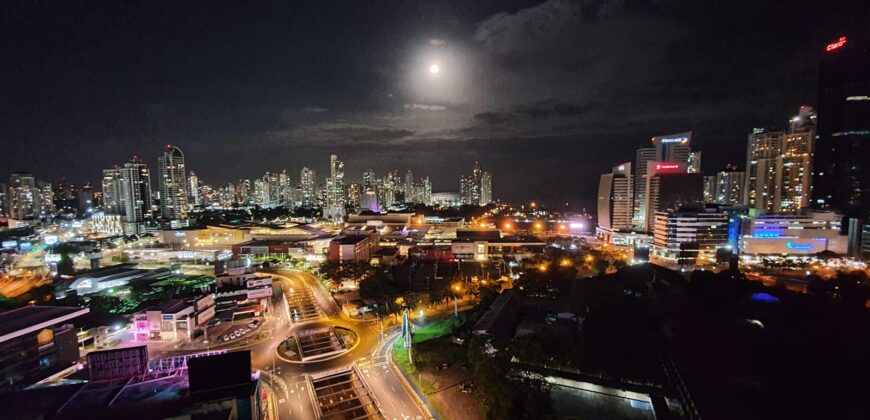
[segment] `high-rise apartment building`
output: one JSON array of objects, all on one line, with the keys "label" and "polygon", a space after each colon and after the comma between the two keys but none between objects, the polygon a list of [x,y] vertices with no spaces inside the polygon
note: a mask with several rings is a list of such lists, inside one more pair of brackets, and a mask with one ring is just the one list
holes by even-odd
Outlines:
[{"label": "high-rise apartment building", "polygon": [[838,210],[851,217],[866,218],[870,209],[870,41],[849,36],[843,36],[828,45],[820,60],[818,90],[818,136],[817,149],[814,157],[813,204],[817,208]]},{"label": "high-rise apartment building", "polygon": [[300,184],[301,188],[303,205],[309,206],[316,203],[316,191],[317,187],[315,171],[307,167],[303,167],[300,172]]},{"label": "high-rise apartment building", "polygon": [[324,216],[331,219],[339,219],[343,217],[345,212],[345,205],[347,201],[345,196],[344,173],[344,163],[335,155],[331,155],[330,160],[330,176],[326,182],[325,202],[324,211]]},{"label": "high-rise apartment building", "polygon": [[479,206],[485,206],[493,202],[492,187],[492,177],[491,173],[487,171],[481,172],[480,184],[480,195]]},{"label": "high-rise apartment building", "polygon": [[405,173],[404,183],[405,203],[412,203],[417,202],[417,198],[414,189],[414,175],[410,169]]},{"label": "high-rise apartment building", "polygon": [[200,189],[200,182],[198,177],[194,171],[190,171],[188,179],[189,187],[188,185],[189,200],[189,204],[191,207],[198,206],[202,205],[202,197]]},{"label": "high-rise apartment building", "polygon": [[119,215],[123,213],[123,207],[122,203],[123,197],[122,168],[116,166],[113,168],[102,170],[101,186],[102,196],[102,209],[105,214]]},{"label": "high-rise apartment building", "polygon": [[185,157],[182,151],[177,147],[171,145],[167,145],[163,155],[158,158],[159,181],[160,187],[160,208],[162,217],[167,220],[181,220],[187,218],[188,208],[188,187],[186,177]]},{"label": "high-rise apartment building", "polygon": [[41,215],[43,202],[41,190],[36,179],[32,174],[23,172],[15,172],[10,177],[7,195],[9,218],[19,220],[37,219]]},{"label": "high-rise apartment building", "polygon": [[121,211],[117,213],[123,216],[125,234],[135,234],[142,233],[142,225],[146,216],[151,213],[151,185],[150,172],[146,164],[135,156],[120,169],[120,203]]},{"label": "high-rise apartment building", "polygon": [[713,201],[705,201],[708,203],[714,203],[732,206],[739,206],[743,204],[744,195],[743,193],[745,182],[745,172],[741,171],[737,171],[732,169],[718,172],[714,178],[715,186],[713,194]]},{"label": "high-rise apartment building", "polygon": [[[464,176],[460,178],[460,195],[463,204],[483,206],[491,203],[494,201],[492,189],[492,174],[481,169],[479,163],[475,161],[472,168],[472,172],[470,176]],[[485,187],[487,191],[482,191]]]},{"label": "high-rise apartment building", "polygon": [[811,107],[802,106],[799,115],[791,119],[788,132],[755,129],[748,137],[744,197],[744,201],[749,207],[764,213],[797,213],[809,205],[809,200],[815,132],[815,114]]}]

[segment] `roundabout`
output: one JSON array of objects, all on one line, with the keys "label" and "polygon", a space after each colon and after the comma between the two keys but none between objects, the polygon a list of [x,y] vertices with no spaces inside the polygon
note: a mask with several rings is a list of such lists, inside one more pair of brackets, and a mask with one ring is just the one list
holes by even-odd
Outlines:
[{"label": "roundabout", "polygon": [[322,327],[309,328],[298,330],[288,337],[276,348],[277,356],[288,363],[306,363],[326,361],[337,358],[355,349],[360,343],[359,335],[351,329],[339,326],[320,326]]}]

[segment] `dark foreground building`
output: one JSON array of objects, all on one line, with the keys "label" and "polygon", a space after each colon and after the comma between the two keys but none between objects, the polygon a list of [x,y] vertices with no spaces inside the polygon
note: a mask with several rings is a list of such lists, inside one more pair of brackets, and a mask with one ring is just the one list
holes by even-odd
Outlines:
[{"label": "dark foreground building", "polygon": [[839,210],[852,217],[865,218],[870,210],[870,44],[868,40],[846,35],[828,44],[820,62],[818,90],[818,135],[813,174],[813,204],[816,208]]}]

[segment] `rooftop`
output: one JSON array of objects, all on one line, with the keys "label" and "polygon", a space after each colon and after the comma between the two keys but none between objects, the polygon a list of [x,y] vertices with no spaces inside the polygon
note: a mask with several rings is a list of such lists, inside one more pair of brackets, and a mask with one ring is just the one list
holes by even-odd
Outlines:
[{"label": "rooftop", "polygon": [[71,307],[35,306],[26,306],[0,313],[0,343],[40,330],[89,313],[89,308]]}]

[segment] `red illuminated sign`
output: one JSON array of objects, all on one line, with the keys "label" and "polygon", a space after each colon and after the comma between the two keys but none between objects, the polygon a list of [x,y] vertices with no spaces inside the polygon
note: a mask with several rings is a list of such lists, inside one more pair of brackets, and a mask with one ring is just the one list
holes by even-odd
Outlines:
[{"label": "red illuminated sign", "polygon": [[831,51],[838,49],[844,46],[847,42],[847,38],[846,36],[842,36],[835,42],[831,43],[826,46],[826,51],[830,52]]},{"label": "red illuminated sign", "polygon": [[657,171],[664,170],[675,170],[680,168],[679,164],[673,163],[657,163],[655,167]]}]

